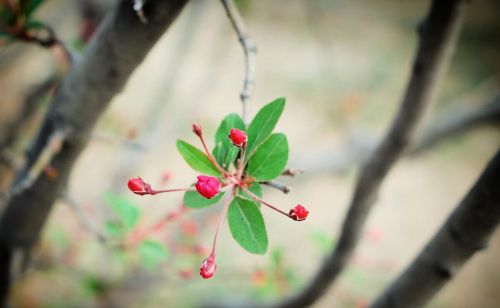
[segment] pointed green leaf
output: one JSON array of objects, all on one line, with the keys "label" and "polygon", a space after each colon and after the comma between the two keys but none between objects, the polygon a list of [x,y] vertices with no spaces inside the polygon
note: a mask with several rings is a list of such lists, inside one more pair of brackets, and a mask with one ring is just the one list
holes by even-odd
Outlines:
[{"label": "pointed green leaf", "polygon": [[258,180],[262,181],[271,180],[279,176],[285,168],[288,160],[288,144],[286,136],[280,133],[276,133],[271,135],[257,150],[248,163],[247,173]]},{"label": "pointed green leaf", "polygon": [[165,245],[158,241],[152,240],[145,240],[138,246],[138,252],[143,265],[149,269],[153,269],[159,265],[163,260],[165,260],[168,254]]},{"label": "pointed green leaf", "polygon": [[220,172],[216,168],[210,161],[206,155],[201,151],[195,147],[186,142],[182,140],[177,140],[177,148],[179,152],[190,167],[197,171],[202,173],[206,175],[216,176],[220,176]]},{"label": "pointed green leaf", "polygon": [[204,208],[216,203],[221,199],[224,194],[223,192],[218,194],[218,195],[210,199],[207,199],[199,194],[197,191],[187,191],[184,195],[183,202],[186,207],[191,208]]},{"label": "pointed green leaf", "polygon": [[263,218],[261,213],[255,203],[249,200],[238,197],[236,197],[230,205],[228,212],[228,220],[231,233],[233,237],[240,245],[243,248],[249,252],[257,254],[263,254],[266,252],[268,245],[268,238]]},{"label": "pointed green leaf", "polygon": [[215,146],[213,152],[213,154],[217,161],[223,168],[227,169],[236,158],[240,148],[234,146],[231,142],[228,137],[227,137],[231,128],[236,128],[244,131],[246,130],[244,122],[238,114],[233,113],[226,116],[221,123],[216,133],[215,138]]},{"label": "pointed green leaf", "polygon": [[276,125],[284,109],[286,98],[279,98],[263,107],[256,115],[250,124],[248,130],[248,136],[247,159],[250,159],[253,154],[256,150],[269,136]]},{"label": "pointed green leaf", "polygon": [[110,193],[106,193],[104,198],[105,202],[111,207],[119,219],[123,224],[127,230],[132,230],[136,225],[138,221],[139,217],[139,209],[131,202],[127,198],[119,196],[114,195]]}]

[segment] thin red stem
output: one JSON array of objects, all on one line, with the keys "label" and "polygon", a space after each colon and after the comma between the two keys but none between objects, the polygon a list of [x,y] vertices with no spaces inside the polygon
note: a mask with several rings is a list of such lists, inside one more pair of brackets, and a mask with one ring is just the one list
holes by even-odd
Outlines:
[{"label": "thin red stem", "polygon": [[201,142],[205,152],[207,156],[210,161],[216,168],[224,177],[227,177],[227,174],[225,170],[219,165],[215,159],[210,153],[205,143],[204,139],[202,135],[198,135],[199,138]]},{"label": "thin red stem", "polygon": [[215,255],[215,251],[219,232],[224,221],[227,215],[228,210],[229,206],[234,198],[235,194],[235,189],[233,185],[231,188],[231,194],[228,198],[225,203],[222,211],[219,217],[219,220],[216,229],[215,233],[214,238],[211,255]]},{"label": "thin red stem", "polygon": [[242,152],[241,156],[239,160],[238,170],[237,173],[237,177],[238,181],[241,181],[241,177],[243,173],[245,157],[247,144],[245,141],[242,145]]},{"label": "thin red stem", "polygon": [[173,192],[182,191],[195,191],[195,188],[191,187],[187,188],[177,188],[173,189],[157,190],[152,190],[150,194],[153,195],[161,193]]},{"label": "thin red stem", "polygon": [[148,236],[160,231],[162,229],[169,223],[179,218],[186,210],[186,209],[182,203],[178,209],[168,213],[158,221],[145,230],[138,230],[131,234],[128,240],[129,245],[133,247],[134,246]]},{"label": "thin red stem", "polygon": [[255,200],[282,214],[290,218],[289,214],[273,206],[260,198],[254,194],[246,188],[242,186],[238,186]]}]

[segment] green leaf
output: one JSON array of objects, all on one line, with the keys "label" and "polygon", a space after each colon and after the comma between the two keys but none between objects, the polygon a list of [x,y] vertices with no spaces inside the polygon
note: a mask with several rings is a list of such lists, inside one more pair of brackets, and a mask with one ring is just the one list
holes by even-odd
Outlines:
[{"label": "green leaf", "polygon": [[257,149],[269,136],[276,125],[284,109],[286,98],[279,98],[263,107],[256,115],[250,124],[248,130],[248,136],[247,159],[249,159]]},{"label": "green leaf", "polygon": [[127,230],[132,230],[136,225],[139,219],[139,209],[132,203],[126,198],[114,195],[110,193],[107,193],[104,198],[105,202],[110,206],[123,224]]},{"label": "green leaf", "polygon": [[27,16],[29,16],[34,13],[34,11],[46,0],[31,0],[27,8]]},{"label": "green leaf", "polygon": [[216,168],[210,161],[206,155],[201,151],[195,147],[186,142],[182,140],[177,140],[177,148],[179,152],[190,167],[197,171],[202,173],[206,175],[216,176],[220,176],[220,172]]},{"label": "green leaf", "polygon": [[241,247],[251,253],[259,254],[263,254],[266,252],[268,245],[268,238],[263,218],[261,213],[255,203],[249,200],[238,197],[236,197],[230,205],[228,212],[228,220],[231,233],[234,239],[239,243]]},{"label": "green leaf", "polygon": [[40,21],[34,20],[28,20],[25,25],[25,28],[28,30],[34,30],[47,29],[48,27],[45,23]]},{"label": "green leaf", "polygon": [[142,263],[145,267],[149,269],[153,269],[159,265],[163,260],[165,260],[168,254],[166,248],[161,242],[152,240],[145,240],[138,246],[138,252]]},{"label": "green leaf", "polygon": [[285,168],[288,160],[288,144],[286,136],[280,133],[276,133],[271,135],[257,150],[248,163],[247,173],[258,180],[262,181],[271,180],[279,176]]},{"label": "green leaf", "polygon": [[207,199],[199,194],[197,191],[187,191],[184,195],[183,202],[186,207],[191,208],[204,208],[216,203],[221,199],[224,194],[223,192],[220,193],[216,196],[210,199]]},{"label": "green leaf", "polygon": [[227,169],[235,160],[240,149],[232,144],[228,137],[227,137],[231,128],[236,128],[245,131],[246,129],[245,125],[243,121],[239,115],[235,113],[231,113],[224,118],[219,127],[216,133],[215,138],[215,146],[212,152],[217,161],[223,168]]},{"label": "green leaf", "polygon": [[121,223],[114,221],[107,221],[105,225],[105,231],[108,236],[116,238],[122,237],[126,233],[126,229],[124,227]]}]

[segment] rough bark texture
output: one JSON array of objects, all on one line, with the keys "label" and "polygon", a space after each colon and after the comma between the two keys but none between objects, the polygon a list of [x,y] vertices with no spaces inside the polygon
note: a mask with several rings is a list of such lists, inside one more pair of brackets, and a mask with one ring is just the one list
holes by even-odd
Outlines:
[{"label": "rough bark texture", "polygon": [[440,229],[417,257],[401,275],[374,303],[372,307],[422,307],[449,281],[453,278],[458,270],[478,251],[485,248],[490,237],[500,223],[500,191],[499,187],[500,179],[500,152],[499,150],[476,183]]},{"label": "rough bark texture", "polygon": [[112,98],[121,91],[132,72],[142,61],[152,47],[180,12],[187,0],[149,0],[143,10],[150,21],[147,25],[143,25],[133,10],[131,1],[119,0],[108,14],[79,62],[75,64],[63,81],[47,114],[41,129],[28,153],[28,162],[26,167],[17,178],[19,182],[29,171],[46,145],[49,137],[57,130],[69,129],[70,133],[67,137],[60,152],[54,157],[52,164],[60,173],[56,179],[49,179],[43,174],[27,189],[11,197],[0,220],[0,302],[5,304],[9,285],[13,278],[21,272],[31,248],[37,241],[43,226],[54,202],[63,190],[75,161],[87,142],[93,126]]},{"label": "rough bark texture", "polygon": [[359,240],[364,225],[371,209],[377,198],[379,188],[388,172],[399,158],[410,143],[425,108],[432,101],[439,86],[439,82],[449,63],[451,53],[454,47],[460,28],[465,7],[464,1],[456,0],[434,0],[427,16],[419,28],[419,44],[410,79],[400,108],[386,136],[362,169],[348,212],[343,224],[340,237],[336,248],[326,259],[316,275],[304,290],[288,300],[277,304],[276,307],[304,307],[312,304],[323,295],[345,267],[349,260]]}]

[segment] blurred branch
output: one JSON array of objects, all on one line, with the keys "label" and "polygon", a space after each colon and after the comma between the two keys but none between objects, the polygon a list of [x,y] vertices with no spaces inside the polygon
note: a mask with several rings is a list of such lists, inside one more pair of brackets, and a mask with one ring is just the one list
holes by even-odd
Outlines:
[{"label": "blurred branch", "polygon": [[21,109],[18,113],[18,115],[7,128],[5,134],[5,139],[0,142],[0,161],[9,165],[14,168],[18,165],[10,153],[8,148],[12,147],[16,139],[19,135],[23,127],[26,126],[39,107],[41,99],[48,93],[54,89],[58,81],[55,77],[51,77],[46,80],[34,88],[26,97],[21,104]]},{"label": "blurred branch", "polygon": [[285,176],[294,177],[297,175],[301,174],[305,172],[303,169],[291,168],[287,168],[282,172],[281,176]]},{"label": "blurred branch", "polygon": [[279,190],[286,194],[288,194],[291,190],[291,188],[280,182],[276,181],[263,181],[258,183],[269,186]]},{"label": "blurred branch", "polygon": [[54,131],[48,139],[47,143],[43,149],[41,149],[39,155],[34,163],[30,167],[29,169],[24,171],[24,176],[20,179],[18,179],[11,190],[11,196],[22,193],[26,189],[30,188],[40,175],[51,162],[54,157],[61,151],[63,144],[66,138],[70,133],[68,129],[59,129]]},{"label": "blurred branch", "polygon": [[257,46],[254,40],[248,33],[243,20],[237,8],[233,2],[233,0],[221,0],[231,24],[237,35],[244,52],[245,58],[245,76],[243,88],[240,94],[240,98],[242,103],[242,116],[244,123],[249,124],[249,108],[248,104],[254,89],[255,79],[255,72],[256,68],[255,59],[257,52]]},{"label": "blurred branch", "polygon": [[378,191],[385,177],[410,143],[425,108],[434,98],[441,78],[449,63],[462,21],[465,9],[465,1],[444,1],[434,0],[427,16],[419,28],[419,44],[407,89],[399,110],[386,136],[361,170],[354,192],[348,212],[343,224],[338,244],[335,249],[326,259],[310,283],[300,292],[288,300],[279,303],[274,307],[304,307],[312,304],[327,291],[328,287],[332,284],[347,264],[358,242],[370,211],[377,198]]},{"label": "blurred branch", "polygon": [[384,291],[374,303],[372,307],[423,307],[445,284],[451,280],[462,266],[477,252],[486,248],[489,239],[500,223],[500,190],[498,186],[500,182],[500,149],[469,192],[449,217],[445,223],[403,273]]},{"label": "blurred branch", "polygon": [[425,132],[415,143],[409,151],[412,156],[426,150],[442,141],[446,139],[463,133],[479,125],[490,124],[500,125],[500,95],[496,95],[492,100],[474,111],[464,112],[453,117],[449,116],[439,121],[438,121]]},{"label": "blurred branch", "polygon": [[93,132],[91,136],[93,140],[105,142],[110,144],[114,144],[120,146],[124,146],[129,147],[132,149],[141,151],[146,150],[147,147],[143,144],[137,141],[132,140],[128,138],[115,135],[105,134],[106,133]]},{"label": "blurred branch", "polygon": [[140,20],[143,24],[148,24],[148,20],[145,15],[144,12],[143,8],[145,4],[145,0],[134,0],[133,3],[133,8]]},{"label": "blurred branch", "polygon": [[87,143],[94,125],[113,97],[122,90],[130,75],[143,60],[156,42],[177,16],[188,0],[174,0],[170,1],[150,0],[144,8],[149,18],[149,24],[145,28],[137,18],[128,0],[121,0],[116,2],[102,23],[99,31],[89,44],[81,58],[72,68],[63,80],[47,113],[38,135],[35,139],[28,153],[27,165],[22,172],[20,178],[24,178],[39,159],[54,133],[68,127],[69,132],[59,152],[52,160],[51,165],[60,173],[55,179],[43,174],[36,179],[32,186],[18,194],[12,196],[0,220],[0,306],[5,306],[11,282],[22,273],[28,261],[31,248],[37,241],[54,202],[64,190],[73,165]]},{"label": "blurred branch", "polygon": [[[422,133],[404,154],[411,156],[415,156],[431,149],[447,139],[455,137],[468,132],[478,127],[485,125],[495,125],[500,127],[500,95],[496,94],[493,98],[476,109],[464,108],[460,111],[456,111],[455,107],[446,110]],[[322,172],[344,173],[357,163],[366,161],[376,147],[376,138],[366,135],[353,136],[349,142],[341,148],[336,150],[330,150],[326,153],[310,154],[294,164],[303,166],[307,169],[309,173]]]},{"label": "blurred branch", "polygon": [[92,220],[90,220],[75,200],[66,192],[62,194],[63,201],[68,205],[74,213],[83,228],[96,238],[100,243],[106,243],[108,240],[107,236],[98,229],[94,224]]}]

